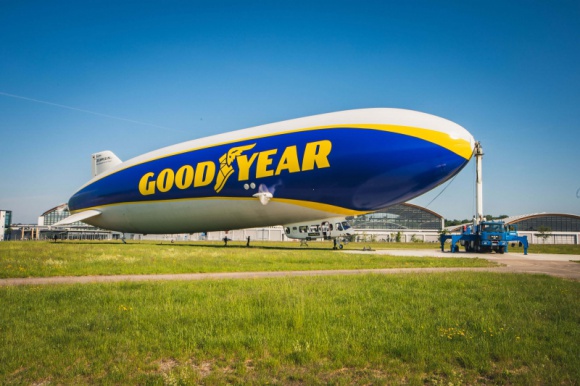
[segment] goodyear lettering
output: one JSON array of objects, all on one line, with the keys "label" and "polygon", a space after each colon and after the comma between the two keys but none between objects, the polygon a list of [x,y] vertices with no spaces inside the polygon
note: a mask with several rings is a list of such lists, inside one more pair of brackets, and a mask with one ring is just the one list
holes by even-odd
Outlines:
[{"label": "goodyear lettering", "polygon": [[175,184],[178,189],[186,189],[191,186],[194,176],[194,168],[190,165],[184,165],[180,168],[179,168],[175,175]]},{"label": "goodyear lettering", "polygon": [[258,156],[256,174],[256,178],[260,178],[269,177],[274,175],[274,170],[268,168],[274,162],[270,157],[277,153],[277,149],[272,149],[264,152],[260,152]]},{"label": "goodyear lettering", "polygon": [[326,140],[327,141],[322,141],[307,143],[305,149],[304,156],[302,164],[302,171],[313,170],[315,167],[320,168],[325,168],[330,167],[328,160],[328,156],[331,151],[332,145],[330,141]]},{"label": "goodyear lettering", "polygon": [[302,158],[300,160],[298,149],[296,145],[286,147],[277,161],[275,157],[279,153],[279,149],[271,149],[249,154],[244,153],[254,148],[256,144],[233,147],[220,157],[218,170],[214,161],[206,161],[200,162],[196,165],[183,165],[176,170],[169,168],[164,169],[156,175],[152,172],[145,173],[141,178],[138,185],[139,193],[144,196],[168,192],[174,189],[182,190],[210,185],[215,180],[214,190],[219,193],[225,185],[228,180],[235,172],[234,165],[237,165],[238,173],[237,181],[246,181],[250,179],[250,172],[253,166],[255,171],[254,178],[257,179],[279,175],[283,173],[295,173],[317,169],[330,168],[330,163],[328,158],[332,149],[332,143],[328,140],[322,140],[308,143],[305,145]]},{"label": "goodyear lettering", "polygon": [[157,189],[161,192],[167,192],[173,187],[174,181],[174,173],[172,169],[165,169],[161,172],[160,172],[157,178],[157,185],[156,183]]},{"label": "goodyear lettering", "polygon": [[197,173],[195,177],[194,186],[195,187],[208,186],[213,180],[215,175],[216,169],[215,165],[212,161],[202,162],[198,163]]},{"label": "goodyear lettering", "polygon": [[151,195],[155,193],[155,182],[150,180],[154,177],[154,172],[149,172],[144,175],[141,179],[139,185],[139,192],[143,195]]},{"label": "goodyear lettering", "polygon": [[241,155],[237,157],[237,162],[239,170],[238,173],[238,181],[245,181],[249,180],[249,172],[250,168],[256,159],[259,153],[255,153],[249,158],[245,155]]},{"label": "goodyear lettering", "polygon": [[182,190],[194,187],[208,186],[212,182],[215,176],[216,167],[214,163],[210,161],[197,163],[196,171],[191,165],[183,165],[174,173],[172,169],[167,168],[162,171],[155,178],[155,173],[151,172],[147,173],[141,177],[139,184],[139,191],[143,196],[155,194],[157,192],[166,193],[175,187]]},{"label": "goodyear lettering", "polygon": [[284,170],[286,170],[290,173],[300,172],[300,164],[298,160],[297,147],[295,146],[290,146],[285,149],[280,160],[276,169],[275,174],[278,175]]}]

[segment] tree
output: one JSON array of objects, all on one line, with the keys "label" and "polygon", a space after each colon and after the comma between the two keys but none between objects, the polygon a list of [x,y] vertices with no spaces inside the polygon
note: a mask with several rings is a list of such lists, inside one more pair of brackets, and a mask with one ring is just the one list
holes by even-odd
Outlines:
[{"label": "tree", "polygon": [[444,229],[439,232],[439,236],[438,238],[439,242],[441,241],[442,237],[450,233],[447,229]]},{"label": "tree", "polygon": [[544,245],[546,241],[551,235],[551,227],[542,226],[538,227],[538,232],[536,235],[536,236],[542,238],[540,239],[544,239],[543,240]]},{"label": "tree", "polygon": [[416,243],[422,243],[423,241],[423,239],[418,238],[414,233],[411,238],[411,242]]},{"label": "tree", "polygon": [[451,220],[446,219],[445,222],[445,226],[454,226],[463,224],[471,222],[472,221],[467,219],[459,220],[455,219]]}]

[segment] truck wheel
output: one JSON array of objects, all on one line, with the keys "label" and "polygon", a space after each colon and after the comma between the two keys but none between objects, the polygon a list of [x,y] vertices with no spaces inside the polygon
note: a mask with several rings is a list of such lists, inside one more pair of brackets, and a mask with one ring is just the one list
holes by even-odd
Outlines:
[{"label": "truck wheel", "polygon": [[504,247],[499,247],[498,253],[499,251],[500,254],[504,254],[505,250],[504,252]]}]

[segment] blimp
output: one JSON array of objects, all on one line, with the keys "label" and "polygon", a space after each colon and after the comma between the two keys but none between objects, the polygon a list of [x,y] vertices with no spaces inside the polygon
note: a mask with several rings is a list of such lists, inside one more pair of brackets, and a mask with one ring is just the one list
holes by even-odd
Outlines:
[{"label": "blimp", "polygon": [[324,219],[359,215],[380,210],[412,199],[440,185],[461,171],[473,155],[475,144],[473,136],[461,126],[446,119],[422,112],[392,108],[371,108],[341,111],[288,120],[192,140],[147,153],[123,162],[110,150],[92,154],[92,178],[72,195],[68,203],[72,215],[55,226],[81,221],[94,226],[126,233],[158,234],[203,232],[271,226],[317,221],[322,223]]}]

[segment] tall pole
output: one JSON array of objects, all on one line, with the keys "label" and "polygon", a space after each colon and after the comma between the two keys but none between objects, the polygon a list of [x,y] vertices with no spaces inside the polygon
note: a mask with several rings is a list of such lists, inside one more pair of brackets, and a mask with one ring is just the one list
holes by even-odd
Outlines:
[{"label": "tall pole", "polygon": [[482,159],[484,154],[480,142],[476,142],[475,150],[476,166],[476,221],[478,225],[483,219],[483,203],[482,180]]}]

